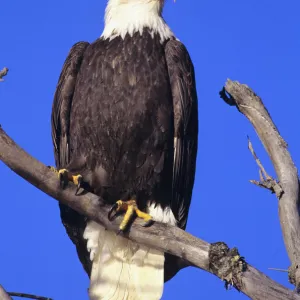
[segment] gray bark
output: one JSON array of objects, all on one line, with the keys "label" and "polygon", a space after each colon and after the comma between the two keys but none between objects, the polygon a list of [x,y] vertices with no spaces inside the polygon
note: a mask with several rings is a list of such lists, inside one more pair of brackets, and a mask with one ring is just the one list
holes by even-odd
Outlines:
[{"label": "gray bark", "polygon": [[[226,287],[230,284],[253,299],[276,299],[281,300],[292,299],[296,299],[300,300],[300,296],[272,280],[259,271],[245,262],[236,249],[230,249],[223,243],[210,244],[185,232],[178,228],[168,225],[159,223],[155,223],[149,228],[141,227],[142,221],[137,220],[132,226],[127,236],[131,240],[174,255],[181,258],[186,261],[188,265],[194,266],[212,273],[224,280]],[[116,218],[113,222],[110,222],[107,217],[110,207],[105,204],[104,200],[91,193],[86,193],[75,196],[76,187],[71,183],[65,190],[61,189],[56,175],[44,165],[32,157],[17,145],[13,141],[1,128],[0,130],[0,159],[15,172],[32,184],[50,196],[65,204],[110,230],[117,232],[120,222],[120,218]]]},{"label": "gray bark", "polygon": [[281,136],[265,106],[262,101],[247,85],[243,85],[239,83],[228,80],[225,86],[225,91],[232,96],[228,98],[223,94],[223,98],[229,105],[233,105],[237,107],[239,111],[247,117],[255,129],[269,156],[274,166],[279,181],[280,189],[275,180],[269,188],[277,194],[279,209],[279,216],[286,249],[289,257],[292,264],[289,270],[289,278],[291,283],[298,289],[300,285],[300,269],[298,268],[300,261],[300,228],[299,205],[299,181],[296,167],[287,148],[287,144]]}]

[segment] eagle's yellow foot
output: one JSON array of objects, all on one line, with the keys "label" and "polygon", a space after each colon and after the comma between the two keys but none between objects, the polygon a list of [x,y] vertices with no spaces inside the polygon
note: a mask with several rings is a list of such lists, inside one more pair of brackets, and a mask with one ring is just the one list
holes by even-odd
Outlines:
[{"label": "eagle's yellow foot", "polygon": [[76,196],[83,183],[83,178],[80,174],[76,175],[74,175],[71,173],[66,169],[61,169],[57,170],[57,169],[51,166],[49,166],[50,170],[51,170],[57,174],[60,181],[61,188],[63,189],[67,186],[68,182],[72,182],[77,186],[75,194]]},{"label": "eagle's yellow foot", "polygon": [[122,232],[126,230],[129,224],[133,217],[137,217],[142,218],[145,222],[143,225],[144,227],[149,226],[153,223],[153,219],[152,218],[149,214],[145,213],[138,209],[137,205],[135,200],[131,200],[127,201],[118,200],[111,208],[108,215],[109,220],[112,220],[113,218],[112,214],[115,213],[114,217],[117,213],[124,212],[125,210],[125,214],[123,219],[119,227],[119,232]]}]

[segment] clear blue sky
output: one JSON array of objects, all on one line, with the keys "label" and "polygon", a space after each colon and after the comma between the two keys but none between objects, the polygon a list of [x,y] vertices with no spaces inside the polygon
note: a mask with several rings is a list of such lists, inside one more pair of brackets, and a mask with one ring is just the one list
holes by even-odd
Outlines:
[{"label": "clear blue sky", "polygon": [[[196,236],[210,242],[225,241],[232,247],[237,246],[247,261],[284,285],[289,286],[286,273],[268,271],[268,267],[287,268],[289,263],[283,243],[278,217],[276,198],[266,191],[251,185],[249,179],[258,179],[258,170],[247,148],[246,136],[250,135],[255,149],[269,172],[274,174],[271,164],[254,131],[246,119],[233,108],[226,105],[219,98],[218,93],[227,78],[246,83],[262,97],[287,143],[295,161],[300,167],[300,149],[299,126],[300,38],[299,0],[290,0],[286,5],[281,1],[263,0],[259,1],[223,0],[210,1],[178,0],[174,3],[168,0],[165,9],[165,18],[178,37],[187,47],[195,64],[199,101],[199,112],[200,128],[197,174],[187,230]],[[65,0],[33,1],[1,1],[0,68],[6,66],[10,68],[9,76],[0,85],[0,124],[24,149],[47,165],[54,163],[50,130],[50,117],[53,94],[62,65],[71,46],[79,40],[92,41],[102,34],[105,0]],[[57,202],[24,181],[0,163],[1,186],[0,217],[1,246],[0,251],[0,282],[6,289],[49,296],[57,300],[87,300],[88,279],[77,258],[74,247],[66,235],[60,220]],[[247,299],[234,290],[226,291],[223,284],[218,278],[200,270],[190,268],[180,272],[172,281],[166,284],[163,299]]]}]

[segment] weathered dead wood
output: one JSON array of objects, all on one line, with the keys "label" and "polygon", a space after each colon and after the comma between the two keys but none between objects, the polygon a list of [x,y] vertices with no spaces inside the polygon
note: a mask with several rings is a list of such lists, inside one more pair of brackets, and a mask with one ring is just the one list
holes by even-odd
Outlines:
[{"label": "weathered dead wood", "polygon": [[[226,286],[231,284],[236,288],[253,299],[276,300],[300,300],[300,295],[275,282],[253,267],[245,262],[236,249],[229,249],[225,243],[217,243],[211,244],[193,236],[186,232],[178,228],[164,224],[159,223],[155,223],[149,228],[141,227],[142,221],[137,220],[132,226],[130,231],[127,236],[129,239],[156,249],[172,254],[185,260],[188,265],[194,266],[214,274],[225,281]],[[75,196],[76,187],[71,184],[64,190],[61,190],[58,179],[55,174],[44,165],[29,155],[22,149],[0,128],[0,159],[11,169],[26,180],[47,194],[84,215],[97,222],[108,229],[117,232],[120,218],[110,222],[107,217],[110,207],[106,205],[102,199],[91,193],[83,193]]]},{"label": "weathered dead wood", "polygon": [[7,75],[8,71],[9,71],[8,68],[4,67],[0,72],[0,81],[4,81],[3,78],[3,77]]},{"label": "weathered dead wood", "polygon": [[[261,99],[247,86],[235,81],[228,80],[223,90],[220,94],[227,104],[232,106],[236,106],[239,111],[247,117],[255,129],[269,156],[273,164],[278,177],[279,183],[269,176],[264,170],[253,149],[251,142],[249,147],[259,166],[261,175],[264,173],[258,185],[268,188],[273,192],[275,192],[279,201],[279,216],[285,244],[288,254],[292,264],[289,270],[289,279],[299,290],[300,284],[300,228],[299,205],[299,184],[297,170],[287,148],[287,144],[281,136],[270,116]],[[226,94],[226,91],[229,95],[229,98]]]},{"label": "weathered dead wood", "polygon": [[0,300],[12,300],[12,299],[0,284]]},{"label": "weathered dead wood", "polygon": [[274,192],[279,200],[283,193],[283,191],[279,183],[272,177],[267,173],[260,160],[256,154],[254,150],[253,146],[248,136],[248,148],[253,156],[259,168],[259,175],[260,179],[259,181],[255,180],[250,180],[250,182],[258,186],[269,190],[270,190],[273,194]]}]

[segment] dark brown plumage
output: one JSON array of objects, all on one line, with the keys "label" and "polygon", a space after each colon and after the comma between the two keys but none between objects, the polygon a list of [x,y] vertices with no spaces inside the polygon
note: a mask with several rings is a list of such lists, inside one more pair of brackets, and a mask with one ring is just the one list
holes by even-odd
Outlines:
[{"label": "dark brown plumage", "polygon": [[[60,77],[54,99],[52,114],[52,135],[54,144],[56,164],[58,168],[66,168],[72,172],[81,174],[93,192],[101,196],[110,204],[119,199],[135,199],[141,209],[145,209],[148,201],[160,204],[163,208],[170,207],[181,228],[185,229],[194,181],[197,149],[198,123],[197,100],[193,66],[187,51],[183,44],[174,39],[161,43],[158,35],[153,37],[145,30],[143,34],[136,33],[131,38],[128,34],[124,40],[119,36],[110,41],[99,39],[91,44],[81,42],[74,45],[67,58]],[[67,207],[60,205],[62,221],[71,239],[76,246],[79,257],[87,273],[90,274],[91,263],[82,234],[86,225],[86,218]],[[165,281],[173,276],[178,259],[167,257],[165,264]],[[174,136],[177,141],[174,148]]]}]

